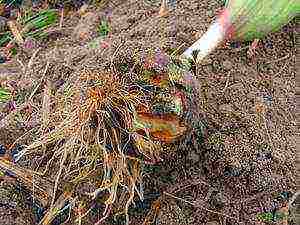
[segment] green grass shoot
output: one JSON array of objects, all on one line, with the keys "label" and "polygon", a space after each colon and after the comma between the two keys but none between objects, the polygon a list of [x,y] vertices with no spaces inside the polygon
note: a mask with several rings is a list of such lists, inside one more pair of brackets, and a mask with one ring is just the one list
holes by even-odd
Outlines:
[{"label": "green grass shoot", "polygon": [[[46,29],[55,24],[58,20],[58,15],[57,10],[52,9],[48,9],[37,13],[32,15],[31,13],[25,13],[21,18],[19,22],[22,26],[22,28],[25,28],[25,32],[21,35],[25,37],[40,38],[47,36],[47,32],[45,32]],[[12,40],[13,40],[13,36],[9,30],[1,35],[0,36],[0,46],[3,46]]]},{"label": "green grass shoot", "polygon": [[11,97],[11,93],[7,90],[3,88],[0,87],[0,103],[4,103],[8,101]]},{"label": "green grass shoot", "polygon": [[109,25],[108,21],[104,20],[102,20],[98,28],[98,33],[99,33],[101,37],[103,37],[107,36],[111,29]]}]

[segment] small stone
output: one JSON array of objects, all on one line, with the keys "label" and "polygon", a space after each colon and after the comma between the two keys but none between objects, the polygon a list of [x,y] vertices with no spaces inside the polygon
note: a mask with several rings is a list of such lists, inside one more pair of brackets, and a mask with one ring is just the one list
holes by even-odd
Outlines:
[{"label": "small stone", "polygon": [[87,5],[89,4],[83,4],[78,11],[79,15],[82,16],[87,12],[89,6]]},{"label": "small stone", "polygon": [[273,99],[274,98],[270,95],[265,95],[262,97],[265,104],[269,106],[271,106]]},{"label": "small stone", "polygon": [[214,14],[213,10],[207,10],[207,16],[211,18],[215,15]]},{"label": "small stone", "polygon": [[17,9],[12,9],[10,12],[10,19],[17,19],[19,10]]},{"label": "small stone", "polygon": [[273,45],[271,40],[266,40],[265,45],[265,47],[269,49],[273,49]]},{"label": "small stone", "polygon": [[240,42],[231,42],[230,45],[231,48],[239,48],[241,46]]},{"label": "small stone", "polygon": [[222,67],[220,61],[216,60],[213,60],[212,64],[213,72],[216,73],[220,72],[222,69]]},{"label": "small stone", "polygon": [[0,157],[4,156],[6,152],[6,150],[5,145],[4,147],[1,143],[0,145]]},{"label": "small stone", "polygon": [[284,199],[289,199],[290,195],[290,192],[286,191],[284,191],[282,192],[278,195]]},{"label": "small stone", "polygon": [[8,19],[4,17],[0,16],[0,32],[6,31],[5,30],[7,27],[7,23]]},{"label": "small stone", "polygon": [[7,109],[11,112],[15,110],[16,110],[17,106],[16,107],[16,102],[14,101],[9,101],[7,104]]},{"label": "small stone", "polygon": [[216,221],[210,221],[205,224],[207,225],[218,225],[220,224]]},{"label": "small stone", "polygon": [[166,17],[170,14],[169,13],[167,6],[164,4],[162,4],[160,9],[159,12],[159,17]]},{"label": "small stone", "polygon": [[193,164],[194,162],[194,164],[198,162],[199,162],[200,158],[201,157],[197,154],[195,153],[197,152],[192,151],[190,153],[189,151],[188,158],[188,159],[192,161]]},{"label": "small stone", "polygon": [[144,2],[146,6],[158,6],[162,3],[158,0],[144,0],[146,1],[142,1]]},{"label": "small stone", "polygon": [[73,33],[74,37],[78,40],[82,40],[85,41],[90,39],[94,30],[96,29],[96,25],[98,20],[98,15],[94,13],[89,12],[85,14],[84,14],[76,27],[74,28]]},{"label": "small stone", "polygon": [[224,68],[224,69],[229,70],[231,70],[233,67],[233,65],[231,61],[227,60],[225,60],[225,62],[224,60],[222,64]]},{"label": "small stone", "polygon": [[227,177],[237,177],[241,175],[242,171],[240,168],[228,166],[225,166],[224,171],[224,176]]},{"label": "small stone", "polygon": [[168,6],[172,8],[175,8],[177,5],[177,0],[168,0],[167,3],[168,1]]},{"label": "small stone", "polygon": [[179,38],[179,39],[184,41],[185,42],[189,42],[190,40],[190,36],[187,34],[183,32],[179,32],[178,34],[177,32],[177,38]]},{"label": "small stone", "polygon": [[201,38],[205,31],[201,30],[197,31],[194,31],[193,34],[194,38],[195,36],[195,40],[199,40],[197,39]]},{"label": "small stone", "polygon": [[0,54],[0,64],[7,62],[6,61],[6,57],[5,56],[1,56]]},{"label": "small stone", "polygon": [[225,114],[232,113],[233,111],[232,105],[228,104],[223,104],[219,106],[220,113],[221,112]]},{"label": "small stone", "polygon": [[208,65],[212,64],[213,60],[209,57],[205,57],[207,58],[202,59],[200,63],[200,65]]},{"label": "small stone", "polygon": [[174,37],[177,33],[178,32],[176,28],[177,27],[173,27],[173,26],[169,28],[170,30],[168,32],[168,36],[170,37]]},{"label": "small stone", "polygon": [[34,39],[30,37],[27,37],[24,42],[23,44],[23,48],[27,51],[31,51],[35,50],[38,46],[37,41]]},{"label": "small stone", "polygon": [[113,20],[112,19],[109,25],[110,27],[114,27],[114,29],[119,30],[127,30],[130,26],[132,24],[136,22],[136,18],[134,17],[127,18],[129,17],[126,15],[122,16],[121,16]]},{"label": "small stone", "polygon": [[222,208],[224,205],[228,200],[224,195],[224,194],[225,193],[217,191],[219,192],[213,192],[211,196],[210,195],[210,200],[209,200],[212,207],[215,208]]},{"label": "small stone", "polygon": [[13,159],[14,162],[16,162],[18,154],[24,149],[24,147],[18,144],[11,150],[11,155]]}]

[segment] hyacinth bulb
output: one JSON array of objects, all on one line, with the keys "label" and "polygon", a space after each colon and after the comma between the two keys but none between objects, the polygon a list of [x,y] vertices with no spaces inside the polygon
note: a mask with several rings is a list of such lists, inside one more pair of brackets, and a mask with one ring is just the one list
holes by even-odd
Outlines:
[{"label": "hyacinth bulb", "polygon": [[183,57],[191,58],[194,51],[198,51],[197,61],[200,61],[213,51],[217,46],[225,40],[251,40],[257,38],[262,38],[268,34],[268,33],[276,31],[286,24],[297,15],[300,13],[300,0],[227,0],[224,9],[217,18],[215,22],[209,27],[207,31],[202,37],[183,53]]}]

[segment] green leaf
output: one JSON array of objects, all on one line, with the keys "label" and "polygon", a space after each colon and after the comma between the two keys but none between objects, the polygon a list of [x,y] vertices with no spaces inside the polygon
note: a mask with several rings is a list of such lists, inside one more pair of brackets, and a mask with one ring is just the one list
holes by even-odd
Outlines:
[{"label": "green leaf", "polygon": [[109,24],[106,20],[102,20],[98,28],[98,31],[101,37],[103,37],[107,36],[111,29],[110,28]]},{"label": "green leaf", "polygon": [[277,30],[290,21],[294,16],[299,15],[300,5],[299,0],[226,0],[226,6],[230,15],[230,20],[232,23],[234,30],[234,34],[237,39],[251,40],[251,39],[264,37],[265,35],[269,33]]},{"label": "green leaf", "polygon": [[11,93],[9,92],[10,91],[0,87],[0,102],[4,103],[8,101],[11,97]]},{"label": "green leaf", "polygon": [[14,46],[11,50],[12,55],[15,56],[17,54],[17,50]]},{"label": "green leaf", "polygon": [[1,48],[3,46],[11,40],[13,39],[12,33],[11,35],[10,32],[5,32],[4,34],[0,36],[0,44]]}]

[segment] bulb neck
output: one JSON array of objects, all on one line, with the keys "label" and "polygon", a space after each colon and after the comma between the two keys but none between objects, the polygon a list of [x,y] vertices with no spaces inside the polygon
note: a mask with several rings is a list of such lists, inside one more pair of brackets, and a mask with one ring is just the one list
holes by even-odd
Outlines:
[{"label": "bulb neck", "polygon": [[201,61],[202,60],[213,51],[217,48],[217,46],[223,42],[228,36],[228,33],[230,29],[231,25],[230,26],[229,14],[228,10],[225,9],[220,15],[216,21],[212,24],[210,26],[205,34],[191,46],[182,54],[183,57],[188,58],[193,58],[193,52],[196,51],[198,52],[197,58],[197,62]]},{"label": "bulb neck", "polygon": [[204,35],[185,51],[182,55],[184,57],[189,58],[193,58],[193,52],[197,51],[198,53],[197,57],[197,61],[201,60],[211,53],[224,39],[225,35],[224,29],[218,21],[217,21],[212,24]]}]

